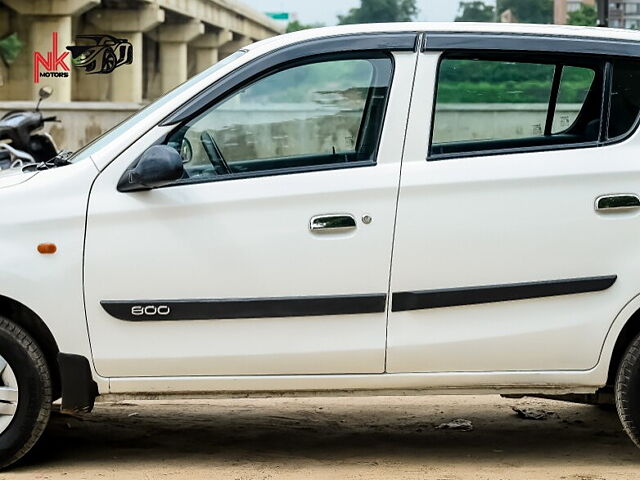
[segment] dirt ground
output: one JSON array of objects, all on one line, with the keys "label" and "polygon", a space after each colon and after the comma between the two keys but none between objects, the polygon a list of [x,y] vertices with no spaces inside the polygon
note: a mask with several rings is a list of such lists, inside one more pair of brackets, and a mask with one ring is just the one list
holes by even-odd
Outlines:
[{"label": "dirt ground", "polygon": [[[434,397],[407,397],[256,399],[190,401],[186,405],[169,401],[98,404],[93,413],[84,419],[55,415],[36,452],[18,467],[0,475],[0,480],[23,479],[115,479],[122,480],[189,479],[306,479],[313,478],[368,479],[528,479],[598,480],[603,479],[640,479],[640,452],[628,439],[621,428],[615,413],[594,407],[535,399],[504,399],[497,396],[438,396]],[[530,407],[556,412],[545,420],[518,419],[511,406]],[[468,432],[435,429],[437,425],[458,418],[472,420],[474,429]]]}]

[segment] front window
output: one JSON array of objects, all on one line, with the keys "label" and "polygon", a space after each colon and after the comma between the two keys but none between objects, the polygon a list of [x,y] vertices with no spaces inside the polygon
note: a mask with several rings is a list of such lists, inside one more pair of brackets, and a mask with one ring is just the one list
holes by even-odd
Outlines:
[{"label": "front window", "polygon": [[374,162],[391,80],[392,59],[385,55],[372,55],[333,58],[299,64],[275,71],[239,89],[178,129],[171,135],[168,144],[180,152],[183,158],[186,175],[185,181],[198,181],[259,174],[282,173],[321,168],[333,168]]}]

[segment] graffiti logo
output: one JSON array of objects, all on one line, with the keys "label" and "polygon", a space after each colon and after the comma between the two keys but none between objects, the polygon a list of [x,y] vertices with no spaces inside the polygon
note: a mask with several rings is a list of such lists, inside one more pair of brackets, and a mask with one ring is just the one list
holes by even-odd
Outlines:
[{"label": "graffiti logo", "polygon": [[113,72],[119,66],[133,63],[133,47],[127,39],[117,38],[110,35],[81,35],[76,37],[78,45],[65,47],[71,52],[73,65],[84,69],[86,73],[93,74],[100,73],[105,74]]},{"label": "graffiti logo", "polygon": [[[69,77],[69,67],[65,61],[70,52],[58,52],[58,32],[52,32],[52,50],[46,53],[46,56],[37,51],[33,51],[33,77],[34,83],[39,83],[40,78],[61,77]],[[40,71],[42,67],[44,71]],[[59,67],[62,71],[58,71]]]}]

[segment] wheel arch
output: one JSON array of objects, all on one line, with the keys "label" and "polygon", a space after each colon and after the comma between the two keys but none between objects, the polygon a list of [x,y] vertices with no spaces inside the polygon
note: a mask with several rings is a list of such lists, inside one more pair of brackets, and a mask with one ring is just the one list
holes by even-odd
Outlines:
[{"label": "wheel arch", "polygon": [[34,339],[42,351],[44,355],[51,374],[53,393],[54,400],[60,397],[61,388],[60,381],[60,373],[57,358],[59,352],[59,348],[53,335],[45,323],[35,312],[25,305],[18,301],[6,296],[0,295],[0,314],[6,317],[21,327]]},{"label": "wheel arch", "polygon": [[635,305],[635,310],[626,321],[617,335],[609,361],[606,386],[611,387],[614,385],[619,365],[630,343],[640,332],[640,305]]}]

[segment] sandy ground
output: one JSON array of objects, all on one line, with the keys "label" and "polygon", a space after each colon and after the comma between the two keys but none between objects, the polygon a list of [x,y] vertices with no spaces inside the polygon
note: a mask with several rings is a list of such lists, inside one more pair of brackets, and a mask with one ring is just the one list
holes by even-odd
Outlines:
[{"label": "sandy ground", "polygon": [[[0,479],[143,479],[298,479],[321,478],[370,479],[561,479],[571,480],[640,479],[640,453],[622,431],[615,414],[595,407],[534,399],[505,399],[495,396],[440,396],[436,397],[410,397],[255,399],[192,401],[185,405],[168,401],[98,405],[93,414],[81,419],[56,415],[35,453],[12,471],[0,474]],[[512,410],[512,406],[528,406],[556,412],[545,421],[519,419]],[[434,426],[458,417],[473,421],[474,430],[469,432],[437,430]]]}]

